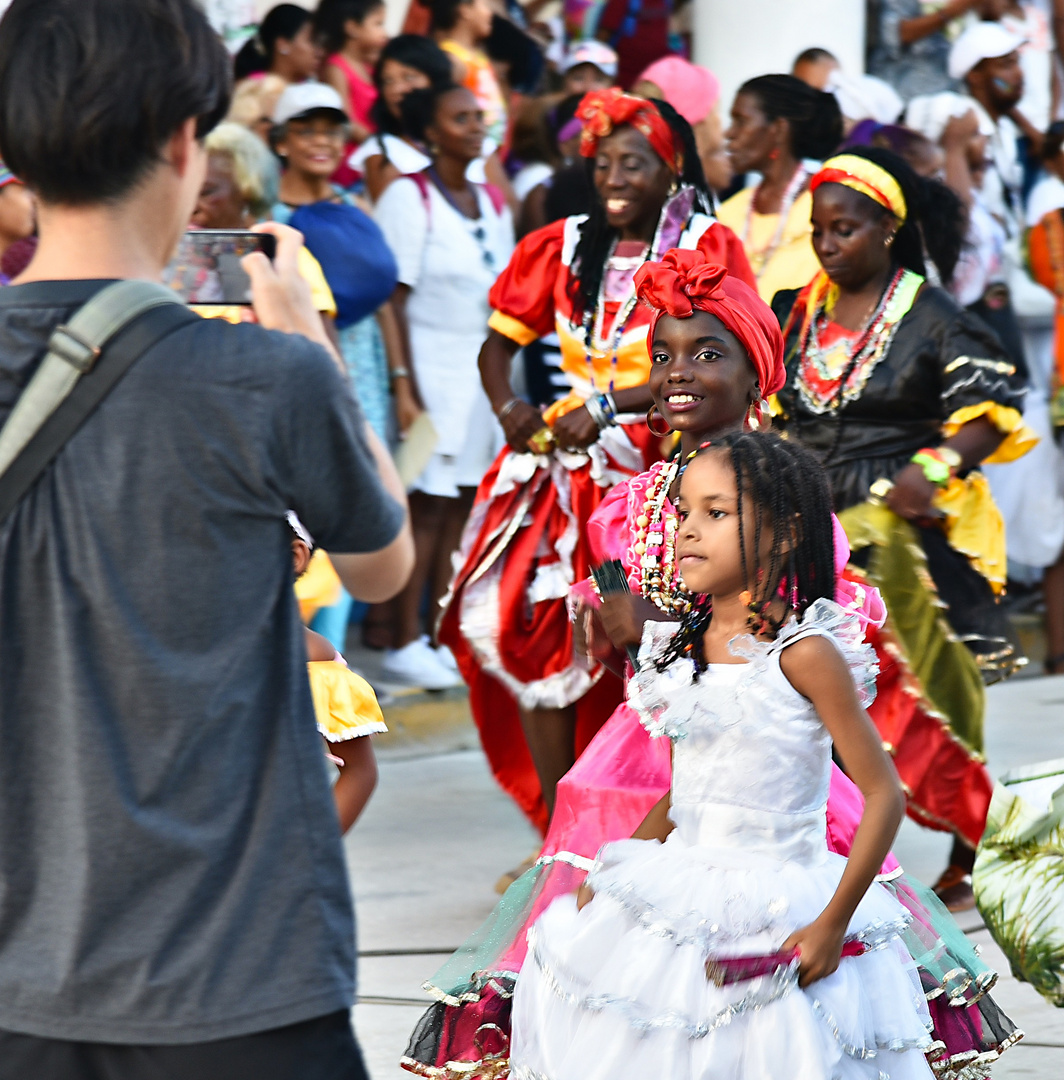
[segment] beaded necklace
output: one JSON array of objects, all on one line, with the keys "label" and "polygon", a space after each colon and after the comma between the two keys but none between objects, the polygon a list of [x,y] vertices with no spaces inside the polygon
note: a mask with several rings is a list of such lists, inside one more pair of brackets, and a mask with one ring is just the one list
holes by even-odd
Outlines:
[{"label": "beaded necklace", "polygon": [[679,574],[676,553],[676,537],[678,529],[678,520],[675,514],[666,513],[664,507],[669,493],[681,470],[681,459],[679,456],[663,465],[648,485],[642,509],[636,520],[636,539],[632,549],[639,558],[639,590],[641,595],[667,614],[681,616],[691,609],[692,595],[685,589]]},{"label": "beaded necklace", "polygon": [[[610,364],[609,393],[615,389],[615,379],[618,363],[618,350],[630,316],[637,303],[634,285],[634,273],[629,285],[629,290],[614,319],[608,342],[604,337],[605,311],[607,302],[606,291],[608,272],[604,272],[599,287],[594,310],[584,316],[584,332],[585,356],[589,374],[589,381],[593,389],[597,389],[595,376],[594,361],[596,357],[609,356]],[[615,255],[617,244],[615,240],[606,262],[607,269],[617,260]],[[649,249],[645,248],[636,262],[636,270],[646,259]]]},{"label": "beaded necklace", "polygon": [[[615,389],[615,378],[618,365],[618,350],[630,317],[637,304],[633,274],[629,280],[607,343],[603,336],[605,317],[607,274],[604,270],[593,310],[585,313],[582,320],[583,342],[590,383],[593,393],[598,391],[593,360],[609,355],[610,361],[609,393]],[[666,250],[678,245],[695,209],[697,194],[690,185],[681,185],[676,193],[668,198],[662,208],[649,250],[645,250],[636,267],[644,261],[657,261]],[[613,241],[606,263],[608,269],[617,249],[617,240]]]},{"label": "beaded necklace", "polygon": [[809,173],[803,162],[799,164],[782,197],[777,228],[769,244],[759,252],[751,251],[750,240],[753,219],[755,211],[756,191],[752,194],[747,210],[742,241],[743,247],[747,254],[756,278],[760,279],[782,241],[791,209],[804,188]]},{"label": "beaded necklace", "polygon": [[[817,414],[836,412],[843,406],[860,397],[873,371],[888,350],[902,318],[911,307],[911,303],[894,304],[901,286],[912,284],[907,278],[919,278],[910,271],[899,268],[885,291],[863,330],[854,342],[827,347],[821,346],[820,335],[828,320],[826,305],[821,305],[811,318],[798,346],[799,360],[796,387],[808,409]],[[906,300],[910,290],[904,289]]]},{"label": "beaded necklace", "polygon": [[471,218],[461,206],[441,178],[433,164],[426,169],[436,188],[445,200],[459,216],[465,227],[479,247],[484,265],[489,271],[495,271],[495,256],[487,244],[487,234],[482,216],[479,211],[479,200],[476,193],[476,188],[467,182],[467,190],[472,193],[478,209],[478,216]]}]

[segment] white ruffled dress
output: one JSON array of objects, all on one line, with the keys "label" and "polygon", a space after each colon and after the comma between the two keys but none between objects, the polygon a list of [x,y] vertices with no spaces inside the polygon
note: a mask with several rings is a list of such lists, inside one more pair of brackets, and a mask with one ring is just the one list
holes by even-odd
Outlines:
[{"label": "white ruffled dress", "polygon": [[875,661],[857,618],[829,600],[812,605],[801,624],[791,619],[771,645],[737,637],[730,649],[749,663],[712,664],[695,684],[692,662],[681,659],[659,674],[650,660],[661,654],[674,627],[648,622],[641,651],[642,670],[630,690],[651,734],[669,736],[674,744],[671,818],[676,827],[664,842],[627,840],[605,845],[588,879],[596,898],[578,913],[574,894],[557,899],[534,925],[514,996],[511,1062],[514,1080],[851,1080],[908,1080],[933,1076],[922,1051],[931,1046],[930,1019],[913,960],[897,937],[910,916],[878,883],[871,887],[852,917],[847,936],[865,943],[863,955],[843,958],[836,973],[801,990],[795,966],[719,988],[706,977],[707,958],[773,954],[793,931],[817,919],[834,893],[847,861],[826,849],[826,817],[831,739],[809,701],[796,692],[779,668],[782,649],[811,634],[828,638],[846,658],[865,701],[874,693]]}]

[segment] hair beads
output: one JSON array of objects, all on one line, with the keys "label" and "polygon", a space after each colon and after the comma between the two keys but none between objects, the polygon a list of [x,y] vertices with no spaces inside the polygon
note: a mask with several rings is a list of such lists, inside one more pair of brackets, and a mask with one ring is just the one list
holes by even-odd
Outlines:
[{"label": "hair beads", "polygon": [[[834,598],[834,552],[831,496],[824,473],[815,458],[801,446],[770,433],[746,432],[730,434],[700,448],[687,459],[708,452],[727,454],[735,471],[738,500],[738,528],[744,587],[740,600],[751,609],[751,631],[774,636],[792,612],[800,619],[808,607],[819,598]],[[657,666],[661,670],[677,659],[690,656],[695,665],[695,679],[706,669],[702,638],[712,619],[711,599],[702,595],[695,600]],[[771,530],[771,545],[766,560],[749,565],[745,546],[752,527],[754,552],[760,551],[764,528]],[[778,598],[785,600],[783,615],[777,618],[773,608]]]}]

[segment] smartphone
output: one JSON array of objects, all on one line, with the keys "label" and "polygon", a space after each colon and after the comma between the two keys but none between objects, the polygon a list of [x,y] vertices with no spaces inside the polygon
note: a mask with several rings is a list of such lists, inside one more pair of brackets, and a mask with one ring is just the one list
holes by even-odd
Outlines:
[{"label": "smartphone", "polygon": [[224,305],[249,305],[251,301],[251,283],[240,262],[243,257],[259,250],[272,260],[276,249],[275,237],[271,234],[240,230],[202,230],[187,230],[179,245],[176,256],[163,273],[163,283],[178,293],[187,304],[201,306]]}]

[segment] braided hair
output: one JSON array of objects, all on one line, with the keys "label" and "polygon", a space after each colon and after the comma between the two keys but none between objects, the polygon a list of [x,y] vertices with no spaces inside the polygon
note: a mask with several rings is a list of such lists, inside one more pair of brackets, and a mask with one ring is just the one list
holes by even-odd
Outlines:
[{"label": "braided hair", "polygon": [[[580,237],[574,252],[573,263],[576,279],[572,297],[575,312],[584,315],[593,312],[611,248],[618,235],[616,230],[609,226],[603,202],[596,192],[587,219],[580,227]],[[680,184],[692,187],[696,193],[694,209],[708,214],[713,212],[713,198],[709,191],[690,124],[667,102],[655,99],[648,103],[660,113],[670,127],[683,158],[683,167],[678,179]],[[588,158],[586,164],[589,185],[594,192],[594,159]]]},{"label": "braided hair", "polygon": [[[835,599],[834,537],[831,493],[825,474],[813,454],[797,442],[785,440],[773,433],[737,432],[702,446],[691,458],[704,453],[726,455],[736,475],[739,544],[745,588],[751,595],[752,618],[760,622],[759,630],[773,638],[792,613],[800,622],[810,605],[822,598]],[[683,618],[678,631],[655,666],[661,671],[680,658],[691,658],[695,668],[695,681],[706,668],[703,637],[712,620],[711,597],[699,596]],[[746,544],[752,528],[754,553],[760,551],[763,531],[771,530],[771,548],[764,564],[755,554],[755,565],[748,564]],[[781,594],[784,601],[784,615],[777,619],[771,610]]]}]

